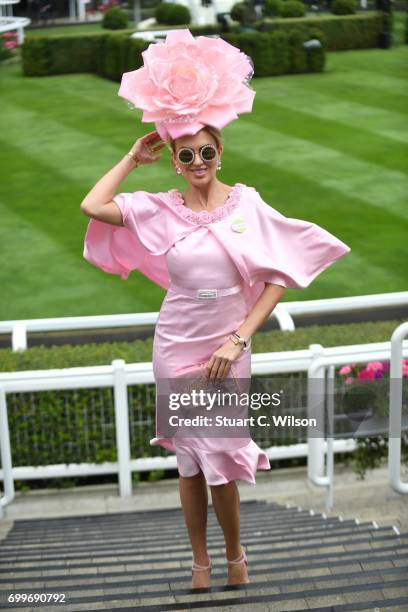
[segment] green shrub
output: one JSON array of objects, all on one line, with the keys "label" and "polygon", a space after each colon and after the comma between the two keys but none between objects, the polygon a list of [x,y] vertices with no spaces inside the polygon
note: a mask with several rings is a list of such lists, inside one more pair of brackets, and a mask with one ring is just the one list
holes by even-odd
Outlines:
[{"label": "green shrub", "polygon": [[287,19],[283,18],[265,18],[257,24],[257,29],[262,32],[283,31],[288,32],[295,28],[316,28],[322,32],[326,42],[325,47],[327,51],[357,49],[378,48],[380,33],[391,28],[391,20],[384,18],[385,13],[375,12],[377,13],[348,15],[341,16],[329,15]]},{"label": "green shrub", "polygon": [[128,17],[125,11],[122,10],[118,7],[110,7],[105,13],[102,20],[102,28],[112,30],[126,29],[128,22]]},{"label": "green shrub", "polygon": [[243,2],[238,2],[233,5],[230,10],[230,15],[231,19],[240,23],[242,23],[245,3]]},{"label": "green shrub", "polygon": [[265,0],[263,11],[264,16],[272,17],[280,15],[283,2],[282,0]]},{"label": "green shrub", "polygon": [[333,0],[331,7],[331,13],[338,15],[345,15],[352,14],[356,13],[356,4],[355,0]]},{"label": "green shrub", "polygon": [[304,17],[306,10],[304,3],[297,0],[287,0],[281,3],[280,10],[280,16],[284,18],[300,17]]},{"label": "green shrub", "polygon": [[157,469],[155,470],[151,470],[149,473],[147,478],[148,482],[153,482],[158,481],[164,478],[165,474],[165,470],[163,469]]},{"label": "green shrub", "polygon": [[157,7],[155,11],[155,16],[157,23],[169,25],[180,25],[189,24],[191,20],[191,15],[190,10],[186,7],[182,5],[176,4],[169,2],[161,2]]},{"label": "green shrub", "polygon": [[240,2],[234,4],[230,11],[230,15],[233,20],[239,22],[242,26],[254,24],[257,20],[257,15],[251,3],[247,0]]}]

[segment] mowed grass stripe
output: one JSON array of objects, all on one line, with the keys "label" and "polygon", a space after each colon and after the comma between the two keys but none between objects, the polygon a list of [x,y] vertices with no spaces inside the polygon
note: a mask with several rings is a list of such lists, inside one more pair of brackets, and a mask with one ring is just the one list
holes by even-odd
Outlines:
[{"label": "mowed grass stripe", "polygon": [[335,150],[347,156],[351,156],[364,162],[373,163],[393,171],[400,171],[405,174],[406,170],[406,155],[407,149],[406,145],[355,127],[351,127],[333,120],[323,119],[298,110],[294,110],[280,105],[275,102],[265,102],[258,99],[257,106],[257,112],[245,117],[247,121],[261,126],[266,126],[275,129],[281,133],[311,141],[316,144]]},{"label": "mowed grass stripe", "polygon": [[[357,196],[369,203],[381,207],[386,207],[389,211],[408,219],[408,212],[405,202],[408,184],[408,178],[402,173],[395,170],[389,170],[377,164],[365,162],[312,142],[287,135],[283,135],[277,131],[254,125],[251,121],[241,118],[238,129],[241,134],[243,130],[254,130],[250,137],[257,142],[256,148],[262,147],[262,155],[268,157],[274,152],[273,162],[275,167],[295,163],[299,174],[310,175],[312,171],[324,185],[335,188],[348,195]],[[68,178],[86,184],[90,177],[101,177],[111,166],[111,159],[119,161],[124,152],[99,137],[89,135],[31,111],[23,111],[5,103],[3,107],[3,117],[8,117],[10,123],[3,133],[7,133],[9,138],[29,155],[49,165]],[[166,189],[171,171],[168,164],[164,173],[161,163],[144,166],[144,181],[153,182],[157,191]],[[245,157],[252,154],[253,149],[241,146],[240,138],[233,147],[235,152]],[[130,176],[122,183],[121,190],[126,191]]]},{"label": "mowed grass stripe", "polygon": [[[134,131],[134,139],[153,129],[153,124],[141,124],[140,120],[142,113],[137,109],[130,110],[125,100],[117,96],[118,86],[114,82],[96,76],[92,74],[74,74],[49,77],[30,77],[30,110],[36,111],[57,120],[80,129],[89,129],[98,134],[106,134],[106,141],[110,140],[113,144],[120,145],[120,137],[123,133],[131,139]],[[16,71],[16,66],[7,66],[4,70],[7,80],[7,86],[3,87],[2,98],[11,104],[21,106],[25,111],[27,107],[27,83]],[[0,84],[2,79],[0,72]]]},{"label": "mowed grass stripe", "polygon": [[[292,95],[302,100],[305,105],[316,95],[324,95],[329,103],[339,100],[349,101],[353,104],[372,107],[392,113],[400,113],[406,117],[408,92],[405,78],[389,77],[387,89],[377,86],[376,76],[369,72],[364,79],[362,71],[355,71],[360,75],[359,79],[355,78],[354,71],[341,71],[334,73],[319,73],[313,76],[301,75],[295,79],[285,76],[278,77],[280,86],[271,88],[271,92],[276,92],[281,95],[288,91]],[[264,79],[259,79],[257,83],[257,91],[263,91],[265,87]],[[378,80],[381,84],[383,75],[379,73]],[[350,114],[353,110],[353,106],[350,106]]]},{"label": "mowed grass stripe", "polygon": [[408,122],[406,114],[373,106],[368,103],[362,104],[352,100],[353,95],[344,95],[334,92],[330,94],[330,86],[329,82],[324,82],[324,94],[309,86],[292,82],[286,86],[282,84],[271,93],[266,84],[259,87],[257,95],[265,103],[276,103],[294,110],[323,119],[329,120],[379,135],[398,142],[408,143]]},{"label": "mowed grass stripe", "polygon": [[[276,92],[273,101],[264,93],[255,97],[255,112],[250,115],[251,121],[280,126],[281,131],[289,134],[294,133],[304,138],[311,138],[323,145],[330,143],[332,147],[348,154],[351,150],[355,156],[369,161],[374,160],[392,169],[405,171],[406,145],[354,126],[350,126],[319,117],[318,109],[313,115],[303,111],[299,103],[299,109],[288,108],[287,99],[293,100],[293,96],[285,95],[281,104],[276,102]],[[75,83],[69,77],[70,87],[60,91],[60,99],[53,104],[49,104],[48,99],[41,87],[34,95],[30,96],[30,109],[73,128],[94,136],[99,139],[103,133],[105,142],[118,147],[122,153],[136,138],[146,133],[153,126],[141,124],[136,115],[128,115],[126,110],[113,113],[114,121],[106,121],[106,107],[95,100],[104,97],[99,94],[93,77],[89,75],[94,99],[91,104],[87,104],[83,98],[83,91],[89,89],[86,85],[87,75],[80,75],[85,77],[74,87]],[[6,97],[9,103],[24,109],[25,103],[21,91],[18,95],[15,88],[10,88]],[[162,156],[168,158],[168,150],[162,150]],[[69,113],[65,112],[67,107],[74,110]],[[77,94],[72,93],[72,89],[81,91]]]},{"label": "mowed grass stripe", "polygon": [[404,78],[408,77],[408,61],[407,63],[408,51],[406,45],[401,45],[388,50],[374,49],[328,53],[325,69],[325,74],[340,74],[343,72],[358,70],[371,74],[374,81],[378,73],[399,78]]},{"label": "mowed grass stripe", "polygon": [[89,275],[83,274],[81,278],[78,254],[74,256],[57,238],[53,238],[47,231],[41,231],[37,224],[31,223],[27,219],[11,210],[9,202],[0,201],[0,213],[2,221],[0,227],[0,238],[4,260],[1,273],[2,286],[7,288],[7,300],[0,300],[0,318],[4,319],[10,316],[10,303],[12,307],[13,318],[17,319],[42,316],[52,316],[56,309],[72,314],[79,303],[83,304],[92,297],[92,286],[89,282]]},{"label": "mowed grass stripe", "polygon": [[[47,166],[56,170],[60,175],[88,186],[78,204],[97,180],[122,158],[126,151],[110,144],[104,137],[98,137],[66,125],[39,113],[14,107],[3,101],[0,122],[1,134],[14,144],[28,156],[43,163]],[[144,165],[145,177],[160,190],[165,184],[163,169],[156,164]],[[129,185],[131,172],[122,184],[123,188]]]},{"label": "mowed grass stripe", "polygon": [[[63,238],[66,239],[69,235],[66,231],[67,223],[69,223],[68,219],[61,220],[61,213],[59,213],[59,217],[55,217],[52,215],[50,215],[46,222],[48,224],[54,220],[54,223],[58,218],[57,226],[56,228],[52,228],[53,230],[59,227],[63,230]],[[43,168],[39,167],[32,172],[39,176],[47,176],[47,170]],[[290,184],[297,184],[297,189],[299,189],[299,184],[298,177],[295,173],[290,178]],[[62,186],[60,177],[53,177],[51,181],[51,187],[55,185]],[[57,196],[56,198],[52,198],[53,206],[57,206],[57,210],[61,210],[61,205]],[[72,215],[77,215],[77,206],[79,201],[79,197],[77,202],[75,202],[71,211]],[[37,197],[34,199],[38,201],[44,193],[44,185],[42,185]],[[19,158],[19,155],[15,153],[10,153],[7,157],[14,160]],[[232,158],[229,154],[228,159],[229,163],[232,163],[233,167],[236,167],[236,162],[234,160],[235,154]],[[21,169],[24,174],[24,169],[30,165],[30,161],[26,160],[22,165]],[[81,247],[77,243],[76,248],[77,252],[82,246],[82,240],[83,232],[79,232],[79,234],[73,234],[81,237]],[[253,134],[253,130],[248,130],[246,135],[247,139],[252,139]],[[253,174],[248,167],[252,180],[248,180],[248,178],[244,179],[241,179],[251,184],[253,181]],[[149,191],[155,191],[151,187],[152,183],[149,181],[147,181],[147,186]],[[64,186],[61,193],[69,193],[69,189]],[[62,208],[63,211],[68,211],[68,208],[71,208],[72,203],[65,208]],[[233,124],[234,132],[238,127],[238,123]],[[339,206],[338,201],[334,201],[332,206]],[[144,177],[144,174],[140,173],[137,177]],[[258,167],[261,176],[262,174],[262,168]],[[28,184],[26,189],[30,189],[29,184]],[[231,149],[235,152],[236,147]],[[259,181],[256,181],[256,185],[258,186]],[[270,170],[267,165],[265,169]],[[72,195],[72,185],[71,187],[71,197]],[[29,206],[30,214],[32,210]],[[374,235],[378,235],[377,231]],[[320,287],[320,291],[322,291],[322,287]],[[143,168],[143,173],[146,168]],[[302,186],[302,193],[303,191],[303,184]],[[323,199],[326,203],[328,201]],[[19,179],[19,185],[21,182]],[[67,182],[67,186],[70,184]],[[303,214],[298,216],[304,216]],[[330,209],[331,214],[332,209]],[[49,196],[49,193],[46,195]],[[292,299],[296,299],[295,297]],[[368,265],[368,258],[367,263]],[[315,184],[314,187],[315,190]],[[337,220],[336,223],[337,226]],[[364,234],[363,237],[364,240]]]},{"label": "mowed grass stripe", "polygon": [[[349,92],[351,87],[353,96],[361,96],[361,94],[372,93],[377,92],[387,98],[395,110],[399,109],[394,107],[397,100],[398,105],[403,104],[408,95],[408,88],[405,76],[392,76],[378,72],[375,75],[371,74],[367,75],[367,71],[355,69],[352,71],[326,75],[331,79],[332,84],[334,82],[345,92]],[[370,97],[370,104],[373,102]],[[364,98],[360,100],[364,103]],[[392,96],[389,95],[392,91]]]},{"label": "mowed grass stripe", "polygon": [[[32,169],[33,174],[47,177],[47,182],[37,182],[36,187],[24,184],[24,173],[26,168],[30,166],[31,160],[16,150],[2,148],[8,159],[13,161],[12,173],[20,186],[19,192],[13,192],[6,205],[11,208],[20,209],[20,214],[27,215],[41,228],[45,228],[49,235],[58,237],[58,241],[65,246],[65,252],[59,257],[65,258],[69,249],[76,266],[71,267],[72,282],[79,286],[83,285],[84,271],[90,271],[85,277],[85,283],[91,283],[94,289],[93,300],[95,313],[158,310],[163,292],[135,271],[125,285],[120,278],[108,275],[89,265],[82,257],[83,238],[87,219],[82,218],[76,204],[69,200],[68,181],[38,163]],[[366,282],[366,293],[379,274],[375,266],[375,261],[369,263],[370,253],[365,262],[357,266],[365,269],[364,282],[360,276],[351,275],[351,280],[345,272],[354,268],[352,262],[356,254],[359,262],[365,258],[365,249],[370,247],[370,241],[360,243],[358,239],[347,241],[358,245],[359,256],[355,251],[347,258],[321,276],[306,292],[294,291],[287,292],[284,300],[297,299],[309,299],[336,294],[340,290],[342,295],[363,293]],[[59,290],[60,279],[65,277],[65,273],[59,270],[58,257],[49,256],[56,274],[50,276],[46,287],[42,286],[50,295]],[[56,301],[67,309],[61,311],[69,314],[90,313],[84,309],[88,300],[86,292],[83,303],[74,300],[72,306],[63,298]],[[254,174],[253,167],[247,164],[245,177],[241,180],[249,184],[255,183],[258,188],[261,182]],[[392,275],[388,272],[388,284],[391,290],[398,286],[398,274]],[[24,211],[21,210],[21,191],[26,186],[28,195]],[[310,218],[318,208],[310,205],[305,214],[297,215],[301,218]],[[46,215],[43,208],[39,209],[36,203],[44,201],[49,202]],[[296,181],[296,175],[291,175],[282,180],[294,185]],[[258,167],[261,177],[264,169],[266,176],[271,167],[261,165]],[[229,162],[236,168],[239,161],[228,155]],[[36,258],[36,252],[31,250],[27,260]],[[382,254],[377,252],[380,267]],[[302,179],[302,192],[307,181]],[[23,238],[25,244],[30,245],[30,240]],[[342,224],[336,218],[336,228]],[[11,244],[6,251],[13,252]],[[393,270],[399,270],[399,266],[394,266]],[[20,280],[25,285],[25,277]],[[16,227],[20,227],[21,223],[16,223]],[[346,215],[343,220],[348,223]],[[145,178],[142,174],[145,189]],[[314,193],[316,185],[312,185]],[[20,296],[24,303],[24,295]]]},{"label": "mowed grass stripe", "polygon": [[[375,164],[361,161],[350,155],[344,155],[333,149],[319,145],[311,141],[294,137],[241,118],[234,131],[229,132],[229,144],[235,152],[256,160],[267,160],[276,168],[292,167],[298,176],[304,176],[347,197],[356,198],[370,205],[381,209],[385,208],[396,217],[408,220],[408,212],[405,201],[408,184],[408,177],[401,172],[389,170]],[[245,134],[250,134],[252,145],[247,146]]]},{"label": "mowed grass stripe", "polygon": [[[6,176],[12,176],[15,189],[10,189],[10,183],[4,180],[0,184],[0,198],[3,208],[12,216],[9,225],[3,223],[6,213],[2,215],[2,246],[3,258],[8,264],[2,267],[1,284],[8,289],[10,282],[20,286],[13,288],[13,296],[19,293],[21,303],[4,300],[1,306],[1,318],[17,318],[14,312],[19,312],[19,316],[45,316],[139,312],[158,310],[165,291],[149,281],[137,270],[125,281],[116,275],[107,274],[83,259],[84,237],[89,220],[80,210],[79,206],[83,190],[80,185],[44,162],[27,155],[24,150],[0,140],[1,146],[2,166]],[[55,249],[43,258],[35,240],[31,241],[30,233],[40,235],[43,243],[55,245]],[[26,264],[17,266],[18,275],[12,265],[11,280],[9,261],[13,262],[17,252]],[[38,301],[35,292],[26,291],[25,287],[34,287],[37,279],[42,297]],[[26,315],[25,308],[28,300],[30,313]],[[72,289],[66,294],[66,285]],[[84,286],[83,302],[81,290]],[[7,278],[3,280],[7,269]]]},{"label": "mowed grass stripe", "polygon": [[71,227],[64,230],[74,235],[79,245],[77,250],[73,251],[65,246],[58,236],[53,237],[48,230],[42,231],[38,223],[32,223],[23,215],[14,212],[10,206],[19,202],[0,199],[0,211],[2,222],[0,226],[0,239],[3,265],[1,271],[1,284],[5,291],[5,299],[0,301],[0,320],[61,316],[69,316],[156,311],[164,294],[163,290],[151,284],[136,270],[126,282],[117,276],[105,273],[87,262],[82,255],[84,233],[80,227],[75,232],[74,225],[80,225],[80,219],[71,219]]}]

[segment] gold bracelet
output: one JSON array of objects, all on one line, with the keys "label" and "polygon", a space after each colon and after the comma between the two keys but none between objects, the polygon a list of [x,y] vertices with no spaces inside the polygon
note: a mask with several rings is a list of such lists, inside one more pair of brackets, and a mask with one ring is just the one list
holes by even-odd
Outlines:
[{"label": "gold bracelet", "polygon": [[140,161],[136,154],[135,154],[131,151],[126,154],[128,156],[135,161],[136,165],[136,167],[138,167],[140,163]]}]

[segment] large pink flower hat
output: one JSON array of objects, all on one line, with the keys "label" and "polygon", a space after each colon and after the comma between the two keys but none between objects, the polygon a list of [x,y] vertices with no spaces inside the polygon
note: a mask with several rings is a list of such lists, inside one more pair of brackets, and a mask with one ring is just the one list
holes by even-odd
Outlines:
[{"label": "large pink flower hat", "polygon": [[249,84],[254,72],[253,64],[251,58],[219,37],[213,38],[203,36],[193,37],[188,29],[168,31],[166,41],[153,43],[142,53],[144,64],[141,68],[123,74],[118,94],[129,102],[129,106],[143,110],[142,122],[154,122],[158,133],[163,141],[168,141],[169,134],[173,139],[186,135],[193,135],[207,124],[221,129],[234,120],[238,119],[238,113],[251,112],[255,93]]}]

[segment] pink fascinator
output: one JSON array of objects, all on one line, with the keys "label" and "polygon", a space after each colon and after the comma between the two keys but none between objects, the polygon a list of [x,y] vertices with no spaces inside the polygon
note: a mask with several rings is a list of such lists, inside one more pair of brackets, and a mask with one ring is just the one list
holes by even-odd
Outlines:
[{"label": "pink fascinator", "polygon": [[118,94],[128,101],[129,106],[143,110],[142,122],[154,122],[157,130],[162,140],[168,141],[169,134],[173,139],[186,135],[193,135],[207,124],[221,129],[238,117],[238,113],[251,112],[254,98],[256,92],[248,85],[255,71],[251,58],[219,37],[211,38],[203,36],[193,37],[188,29],[168,31],[165,41],[151,44],[142,54],[144,64],[141,68],[123,74]]}]

